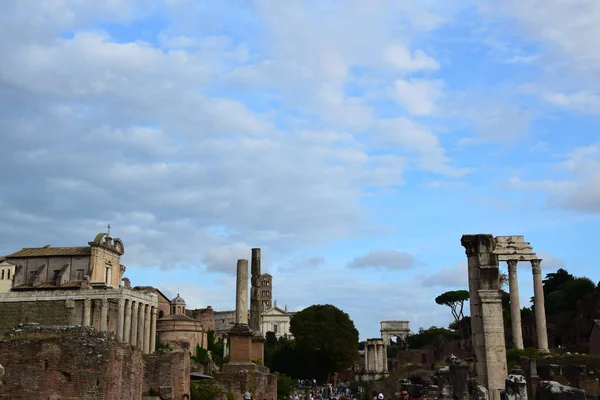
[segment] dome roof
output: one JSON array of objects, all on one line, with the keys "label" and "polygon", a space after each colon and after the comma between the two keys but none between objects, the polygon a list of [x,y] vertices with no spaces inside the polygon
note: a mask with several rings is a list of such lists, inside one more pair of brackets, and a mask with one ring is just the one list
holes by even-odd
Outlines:
[{"label": "dome roof", "polygon": [[184,299],[178,294],[175,298],[171,300],[170,304],[173,305],[184,305],[186,304]]}]

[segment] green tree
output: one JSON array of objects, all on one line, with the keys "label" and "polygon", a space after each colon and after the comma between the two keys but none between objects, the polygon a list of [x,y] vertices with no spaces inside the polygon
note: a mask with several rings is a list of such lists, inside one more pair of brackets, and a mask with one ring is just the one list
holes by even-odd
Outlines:
[{"label": "green tree", "polygon": [[586,277],[579,277],[565,283],[561,288],[564,295],[564,300],[566,304],[568,310],[575,310],[577,306],[577,302],[581,299],[588,294],[593,293],[596,286],[593,281]]},{"label": "green tree", "polygon": [[320,380],[324,380],[337,371],[345,370],[359,359],[358,347],[359,337],[358,332],[348,314],[334,306],[328,305],[314,305],[299,312],[291,319],[290,330],[295,339],[298,361],[304,366],[305,377],[312,377]]},{"label": "green tree", "polygon": [[464,337],[462,327],[458,322],[464,318],[463,310],[465,301],[469,301],[469,292],[466,290],[459,290],[455,291],[450,291],[443,293],[437,297],[436,296],[435,302],[440,305],[444,305],[449,306],[457,326],[460,337]]},{"label": "green tree", "polygon": [[574,276],[564,269],[560,268],[555,272],[546,274],[546,277],[543,281],[543,290],[545,296],[553,292],[560,290],[562,286],[566,283],[575,279]]},{"label": "green tree", "polygon": [[444,344],[452,340],[457,339],[457,334],[450,330],[434,326],[427,329],[420,328],[418,333],[410,333],[407,337],[406,341],[409,348],[414,349],[429,349],[438,351],[441,350]]}]

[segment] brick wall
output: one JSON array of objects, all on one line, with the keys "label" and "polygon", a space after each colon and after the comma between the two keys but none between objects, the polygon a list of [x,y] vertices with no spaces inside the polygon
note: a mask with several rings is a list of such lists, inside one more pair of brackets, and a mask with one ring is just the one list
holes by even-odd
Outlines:
[{"label": "brick wall", "polygon": [[149,355],[144,355],[144,368],[143,393],[147,395],[152,387],[158,394],[160,386],[173,386],[173,391],[174,399],[182,399],[184,394],[189,394],[190,380],[190,356],[189,351],[182,350],[178,351],[167,351],[159,350],[154,353]]},{"label": "brick wall", "polygon": [[21,330],[8,332],[0,341],[0,363],[5,367],[4,384],[0,386],[0,399],[23,400],[33,400],[53,398],[70,399],[87,398],[101,400],[139,400],[142,387],[143,361],[140,351],[115,340],[102,337],[94,329],[86,327],[52,328],[26,327]]},{"label": "brick wall", "polygon": [[4,331],[15,328],[20,324],[33,322],[48,326],[60,326],[80,324],[81,320],[77,320],[77,313],[74,308],[66,307],[65,300],[56,300],[58,301],[4,302],[0,302],[0,331]]},{"label": "brick wall", "polygon": [[251,336],[235,336],[231,335],[230,338],[230,362],[248,362],[252,361],[252,340]]}]

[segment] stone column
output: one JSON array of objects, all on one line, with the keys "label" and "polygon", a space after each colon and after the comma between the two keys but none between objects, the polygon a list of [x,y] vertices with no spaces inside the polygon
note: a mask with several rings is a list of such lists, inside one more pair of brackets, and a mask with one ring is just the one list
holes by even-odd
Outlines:
[{"label": "stone column", "polygon": [[104,298],[105,299],[101,299],[101,306],[100,329],[98,329],[102,332],[106,332],[107,330],[108,317],[109,305],[108,299]]},{"label": "stone column", "polygon": [[260,284],[259,279],[261,272],[261,248],[252,248],[251,269],[251,282],[250,305],[250,328],[256,332],[260,332],[261,322],[261,309]]},{"label": "stone column", "polygon": [[500,400],[507,374],[506,353],[502,313],[501,292],[499,286],[499,268],[497,255],[493,253],[496,245],[496,240],[492,235],[486,234],[462,235],[461,242],[466,251],[468,268],[470,303],[472,335],[472,339],[476,362],[475,366],[477,378],[484,386],[488,388],[490,400]]},{"label": "stone column", "polygon": [[534,309],[536,321],[536,328],[538,347],[538,351],[541,353],[548,353],[548,345],[546,321],[544,299],[543,287],[541,269],[541,259],[531,261],[533,277],[534,295]]},{"label": "stone column", "polygon": [[86,326],[91,326],[91,305],[92,301],[89,299],[84,299],[83,304],[84,302],[83,317],[83,325]]},{"label": "stone column", "polygon": [[140,303],[138,310],[138,326],[137,330],[138,334],[137,339],[137,346],[140,350],[144,351],[145,327],[145,310],[146,304],[142,303]]},{"label": "stone column", "polygon": [[384,372],[388,372],[388,365],[387,350],[387,346],[384,341],[383,345],[382,343],[382,348],[383,370]]},{"label": "stone column", "polygon": [[248,260],[242,259],[237,260],[237,270],[236,293],[236,317],[235,324],[248,324]]},{"label": "stone column", "polygon": [[151,307],[150,305],[146,305],[145,309],[144,324],[144,343],[143,352],[146,354],[150,353],[151,330]]},{"label": "stone column", "polygon": [[125,299],[121,298],[122,299],[118,299],[118,306],[117,327],[117,332],[116,332],[118,340],[123,341],[124,333],[124,329]]},{"label": "stone column", "polygon": [[364,368],[365,372],[369,371],[369,356],[368,345],[369,344],[365,343],[364,352]]},{"label": "stone column", "polygon": [[127,343],[131,343],[131,320],[132,308],[132,304],[131,300],[127,300],[125,308],[124,334],[124,342]]},{"label": "stone column", "polygon": [[138,329],[138,322],[139,312],[138,314],[139,306],[139,302],[135,301],[132,302],[131,321],[131,325],[130,342],[129,342],[132,346],[136,347],[138,342],[137,343],[138,333],[137,335]]},{"label": "stone column", "polygon": [[151,324],[150,343],[150,347],[149,352],[152,353],[155,351],[156,347],[156,335],[157,313],[157,309],[156,307],[152,307],[151,314]]},{"label": "stone column", "polygon": [[521,319],[519,292],[518,283],[517,266],[518,260],[507,260],[508,267],[510,302],[511,320],[511,324],[513,343],[514,347],[518,349],[524,349],[523,343]]}]

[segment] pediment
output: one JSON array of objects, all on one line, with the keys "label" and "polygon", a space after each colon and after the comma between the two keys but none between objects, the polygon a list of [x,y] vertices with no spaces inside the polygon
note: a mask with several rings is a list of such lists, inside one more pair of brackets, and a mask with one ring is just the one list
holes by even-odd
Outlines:
[{"label": "pediment", "polygon": [[288,312],[277,307],[273,307],[263,312],[263,315],[288,315]]}]

